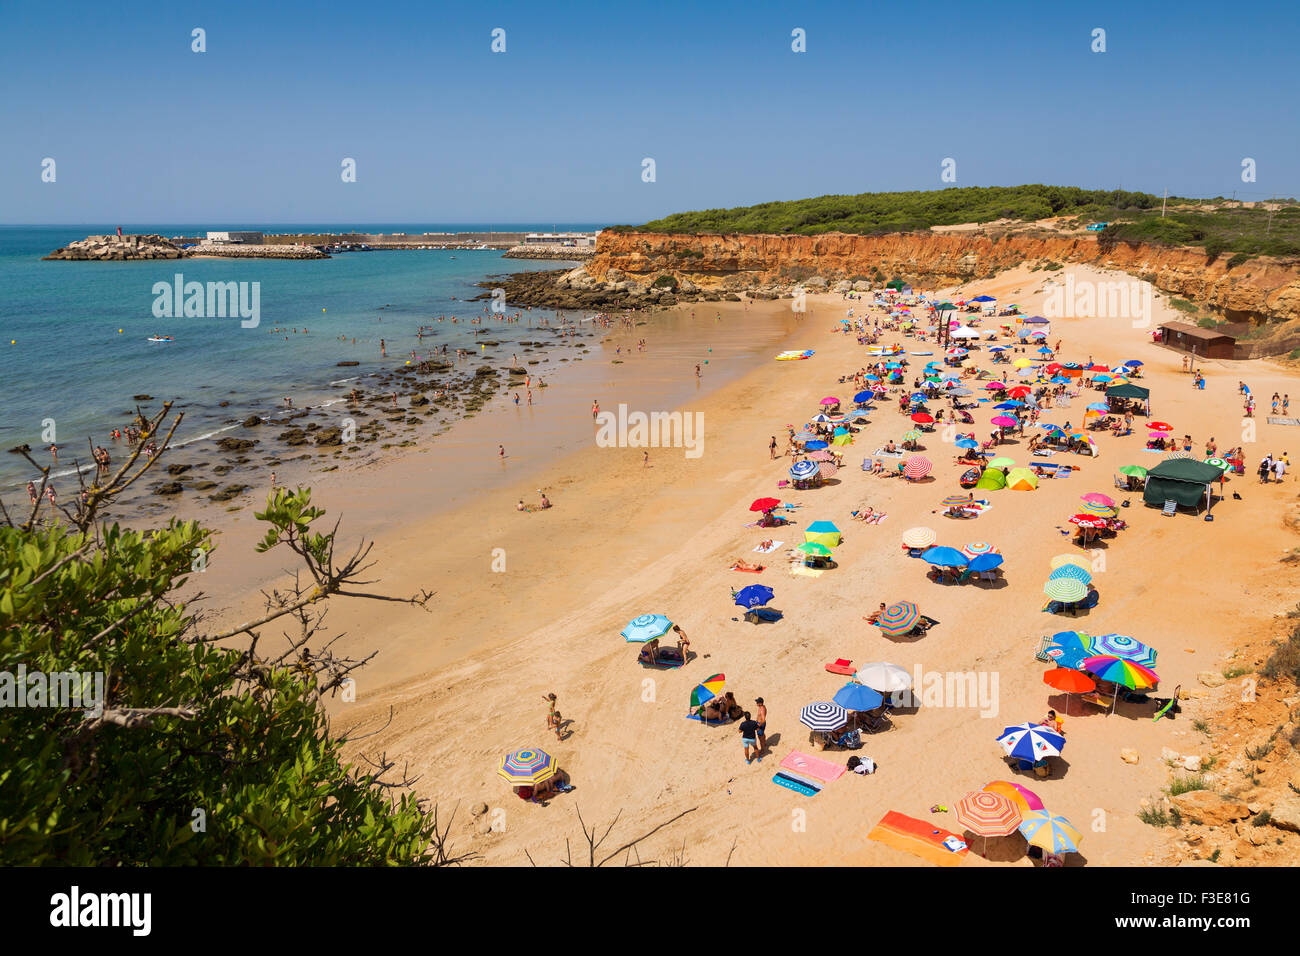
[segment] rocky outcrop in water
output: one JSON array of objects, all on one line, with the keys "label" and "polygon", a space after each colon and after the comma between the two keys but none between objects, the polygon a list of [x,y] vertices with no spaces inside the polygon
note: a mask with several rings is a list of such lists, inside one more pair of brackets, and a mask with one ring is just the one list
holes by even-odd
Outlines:
[{"label": "rocky outcrop in water", "polygon": [[76,241],[45,256],[44,260],[92,260],[96,261],[178,259],[186,257],[186,253],[161,235],[99,235]]}]

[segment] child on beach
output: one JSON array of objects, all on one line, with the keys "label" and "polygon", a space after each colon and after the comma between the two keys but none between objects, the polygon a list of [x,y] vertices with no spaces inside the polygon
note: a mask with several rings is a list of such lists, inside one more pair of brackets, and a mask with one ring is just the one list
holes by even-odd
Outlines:
[{"label": "child on beach", "polygon": [[552,692],[544,698],[548,703],[547,727],[555,732],[558,741],[563,739],[560,729],[562,721],[562,714],[556,709],[557,699],[557,695]]}]

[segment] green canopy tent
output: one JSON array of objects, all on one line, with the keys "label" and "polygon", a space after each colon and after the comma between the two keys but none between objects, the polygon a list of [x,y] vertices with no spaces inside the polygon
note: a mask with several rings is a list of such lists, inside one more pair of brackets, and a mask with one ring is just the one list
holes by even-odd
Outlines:
[{"label": "green canopy tent", "polygon": [[1107,402],[1117,399],[1144,401],[1145,414],[1150,415],[1149,389],[1129,383],[1109,387],[1106,391]]},{"label": "green canopy tent", "polygon": [[1148,471],[1143,497],[1144,503],[1159,506],[1170,500],[1182,506],[1197,508],[1203,503],[1208,509],[1211,504],[1211,489],[1213,484],[1222,478],[1223,471],[1216,466],[1191,459],[1168,459]]},{"label": "green canopy tent", "polygon": [[907,285],[903,280],[895,278],[886,283],[886,288],[901,292]]}]

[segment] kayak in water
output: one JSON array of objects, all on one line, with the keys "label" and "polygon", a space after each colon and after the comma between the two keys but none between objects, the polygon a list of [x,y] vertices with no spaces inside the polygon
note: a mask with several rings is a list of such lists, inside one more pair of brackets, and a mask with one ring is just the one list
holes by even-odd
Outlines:
[{"label": "kayak in water", "polygon": [[154,343],[173,342],[174,338],[170,336],[159,336],[155,335],[148,338],[147,341]]}]

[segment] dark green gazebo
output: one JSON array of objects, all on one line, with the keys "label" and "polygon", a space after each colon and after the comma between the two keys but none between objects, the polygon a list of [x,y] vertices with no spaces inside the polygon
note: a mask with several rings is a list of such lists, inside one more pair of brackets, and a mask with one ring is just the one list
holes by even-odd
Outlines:
[{"label": "dark green gazebo", "polygon": [[1192,459],[1167,459],[1148,472],[1143,497],[1146,504],[1159,506],[1171,500],[1182,506],[1198,508],[1203,504],[1208,509],[1212,503],[1211,492],[1213,484],[1221,479],[1223,472],[1219,467]]}]

